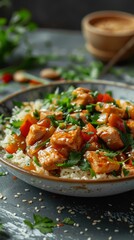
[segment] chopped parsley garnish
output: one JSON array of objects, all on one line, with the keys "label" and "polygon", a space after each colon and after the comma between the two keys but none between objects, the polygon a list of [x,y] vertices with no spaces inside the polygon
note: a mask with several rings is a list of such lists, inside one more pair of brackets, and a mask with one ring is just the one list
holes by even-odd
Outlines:
[{"label": "chopped parsley garnish", "polygon": [[90,118],[91,119],[90,123],[94,125],[98,125],[98,122],[97,121],[100,115],[100,113],[95,113],[91,115]]},{"label": "chopped parsley garnish", "polygon": [[49,118],[51,120],[51,124],[55,127],[58,127],[59,123],[56,119],[54,115],[50,115],[46,117]]},{"label": "chopped parsley garnish", "polygon": [[22,125],[22,121],[18,120],[15,120],[11,122],[11,128],[12,134],[20,135],[20,126]]},{"label": "chopped parsley garnish", "polygon": [[15,128],[20,128],[21,124],[22,126],[22,121],[20,120],[14,120],[13,122],[12,120],[11,126],[13,126]]},{"label": "chopped parsley garnish", "polygon": [[70,152],[68,159],[69,160],[67,160],[63,163],[57,164],[57,166],[64,167],[71,167],[78,164],[81,158],[81,153],[79,152],[74,151]]},{"label": "chopped parsley garnish", "polygon": [[6,154],[6,158],[9,159],[13,158],[13,154]]},{"label": "chopped parsley garnish", "polygon": [[5,123],[5,118],[3,114],[1,114],[0,117],[0,124],[4,125]]},{"label": "chopped parsley garnish", "polygon": [[22,103],[24,102],[15,101],[13,101],[14,106],[18,106],[16,107],[20,108],[25,105]]},{"label": "chopped parsley garnish", "polygon": [[33,156],[33,160],[37,166],[41,167],[41,166],[36,156]]},{"label": "chopped parsley garnish", "polygon": [[130,134],[132,133],[125,132],[127,133],[123,133],[123,132],[118,130],[120,134],[120,136],[126,148],[127,147],[131,146],[132,149],[134,149],[134,140],[132,135]]},{"label": "chopped parsley garnish", "polygon": [[40,115],[38,111],[35,109],[34,113],[33,111],[33,115],[38,121],[40,119]]},{"label": "chopped parsley garnish", "polygon": [[129,174],[129,170],[128,170],[123,167],[122,169],[123,171],[124,176],[127,176]]}]

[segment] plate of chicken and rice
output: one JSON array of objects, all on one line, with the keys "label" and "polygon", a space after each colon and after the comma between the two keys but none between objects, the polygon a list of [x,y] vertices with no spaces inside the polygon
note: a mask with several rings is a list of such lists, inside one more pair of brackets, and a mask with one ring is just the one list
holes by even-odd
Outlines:
[{"label": "plate of chicken and rice", "polygon": [[10,172],[20,179],[32,185],[50,192],[72,196],[93,197],[112,195],[128,191],[134,189],[134,101],[133,93],[134,87],[121,83],[110,82],[103,80],[96,80],[91,82],[69,82],[65,83],[57,82],[32,88],[13,94],[1,101],[0,105],[1,121],[1,134],[2,138],[0,142],[1,149],[0,158],[2,165]]}]

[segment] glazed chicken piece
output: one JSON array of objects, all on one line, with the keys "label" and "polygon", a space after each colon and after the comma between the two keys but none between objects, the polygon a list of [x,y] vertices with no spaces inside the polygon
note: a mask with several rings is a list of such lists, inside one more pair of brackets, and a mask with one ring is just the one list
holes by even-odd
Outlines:
[{"label": "glazed chicken piece", "polygon": [[36,125],[38,124],[34,124],[32,125],[31,126],[29,132],[26,138],[26,144],[27,146],[32,145],[37,141],[41,139],[47,132],[46,128],[45,128],[41,126]]},{"label": "glazed chicken piece", "polygon": [[96,111],[104,113],[108,113],[109,116],[110,113],[114,113],[118,115],[122,118],[126,117],[125,116],[125,110],[116,106],[112,103],[108,103],[98,102],[96,105],[95,110],[96,108]]},{"label": "glazed chicken piece", "polygon": [[134,120],[130,119],[126,122],[128,128],[129,128],[131,133],[132,133],[134,139]]},{"label": "glazed chicken piece", "polygon": [[117,129],[113,127],[109,126],[102,126],[98,128],[97,131],[97,135],[106,143],[109,148],[113,150],[117,150],[123,148],[124,144],[121,139],[120,136],[120,135]]},{"label": "glazed chicken piece", "polygon": [[[74,150],[79,151],[81,147],[83,140],[82,141],[81,131],[80,127],[75,125],[76,126],[70,126],[70,125],[65,129],[63,129],[57,128],[53,135],[51,136],[50,140],[50,144],[53,146],[59,146],[57,147],[63,146],[70,149],[70,150]],[[71,127],[73,128],[71,130]]]},{"label": "glazed chicken piece", "polygon": [[77,119],[81,119],[85,124],[89,122],[88,121],[87,119],[89,114],[88,110],[83,110],[80,112],[75,112],[70,114],[70,116],[77,120]]},{"label": "glazed chicken piece", "polygon": [[35,143],[43,138],[44,141],[48,139],[53,133],[55,130],[55,129],[52,125],[50,128],[46,128],[43,126],[39,126],[38,124],[35,124],[31,125],[29,132],[26,138],[26,145],[29,146],[35,144]]},{"label": "glazed chicken piece", "polygon": [[130,101],[126,101],[122,99],[117,99],[116,102],[120,108],[121,107],[125,112],[126,114],[126,117],[130,118],[134,120],[134,103],[133,105]]},{"label": "glazed chicken piece", "polygon": [[85,154],[86,159],[88,160],[91,165],[92,168],[95,173],[98,174],[109,173],[113,171],[118,171],[120,167],[120,165],[117,160],[116,157],[115,157],[111,159],[104,155],[107,153],[103,152],[99,151],[100,152],[92,151],[87,151]]},{"label": "glazed chicken piece", "polygon": [[40,110],[40,120],[42,120],[49,116],[54,116],[56,120],[62,120],[63,118],[63,112],[59,111],[54,111],[44,110]]},{"label": "glazed chicken piece", "polygon": [[77,106],[86,105],[90,103],[94,103],[94,99],[92,95],[91,96],[91,91],[85,88],[84,88],[78,87],[80,88],[76,88],[72,93],[72,96],[73,94],[75,98],[74,99],[72,102],[72,104],[76,104]]},{"label": "glazed chicken piece", "polygon": [[50,146],[43,150],[40,150],[38,153],[38,158],[39,162],[43,168],[49,171],[52,170],[53,170],[60,168],[56,165],[59,163],[63,163],[66,159],[67,158],[63,156],[63,155],[59,153],[57,149],[56,149],[51,146]]}]

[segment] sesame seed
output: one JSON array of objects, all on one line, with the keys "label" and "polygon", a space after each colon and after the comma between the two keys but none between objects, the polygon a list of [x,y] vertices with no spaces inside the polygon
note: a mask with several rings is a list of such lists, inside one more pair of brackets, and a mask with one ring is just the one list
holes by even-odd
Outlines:
[{"label": "sesame seed", "polygon": [[134,225],[129,225],[129,228],[133,228],[134,226]]},{"label": "sesame seed", "polygon": [[114,232],[119,232],[119,230],[117,229],[115,229]]},{"label": "sesame seed", "polygon": [[73,211],[69,213],[73,214],[72,215],[76,213]]},{"label": "sesame seed", "polygon": [[23,199],[22,202],[27,202],[27,200],[25,199]]},{"label": "sesame seed", "polygon": [[106,227],[105,231],[109,231],[108,227],[107,229]]},{"label": "sesame seed", "polygon": [[31,200],[29,200],[28,203],[31,204],[34,202]]},{"label": "sesame seed", "polygon": [[31,191],[29,189],[25,189],[25,192]]},{"label": "sesame seed", "polygon": [[3,197],[2,193],[0,193],[0,199],[3,199],[4,195]]},{"label": "sesame seed", "polygon": [[41,198],[39,198],[39,201],[43,201],[43,199]]},{"label": "sesame seed", "polygon": [[109,236],[108,240],[112,240],[112,236]]},{"label": "sesame seed", "polygon": [[8,198],[5,196],[4,195],[3,200],[6,200]]},{"label": "sesame seed", "polygon": [[96,225],[96,222],[93,222],[92,225]]},{"label": "sesame seed", "polygon": [[19,195],[14,195],[14,198],[19,198]]},{"label": "sesame seed", "polygon": [[36,209],[36,212],[39,212],[40,210],[41,209]]},{"label": "sesame seed", "polygon": [[16,205],[19,209],[20,205],[19,204]]},{"label": "sesame seed", "polygon": [[67,233],[68,231],[69,230],[64,230],[64,233]]},{"label": "sesame seed", "polygon": [[88,231],[88,228],[85,228],[85,231]]},{"label": "sesame seed", "polygon": [[41,209],[46,208],[45,206],[40,206]]},{"label": "sesame seed", "polygon": [[83,233],[83,231],[80,231],[81,236]]}]

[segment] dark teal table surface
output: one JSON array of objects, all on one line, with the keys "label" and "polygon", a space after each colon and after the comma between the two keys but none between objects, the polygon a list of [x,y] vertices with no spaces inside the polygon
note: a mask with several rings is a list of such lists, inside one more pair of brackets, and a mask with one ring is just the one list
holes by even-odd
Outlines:
[{"label": "dark teal table surface", "polygon": [[[3,225],[7,235],[5,236],[0,235],[0,240],[5,239],[19,240],[21,239],[34,240],[32,239],[43,240],[134,240],[134,191],[130,191],[125,193],[113,196],[94,198],[70,197],[51,193],[38,189],[27,184],[16,178],[8,172],[7,175],[0,177],[0,221]],[[43,52],[48,52],[51,50],[44,45],[44,41],[51,41],[53,45],[52,46],[51,51],[59,54],[65,54],[69,52],[83,51],[84,47],[84,41],[80,32],[56,31],[43,30],[28,36],[31,38],[31,42],[36,46],[35,50],[39,53]],[[43,235],[37,230],[31,231],[24,223],[24,218],[33,222],[33,213],[49,217],[56,221],[61,221],[68,216],[76,222],[73,226],[64,226],[54,229],[54,232]],[[0,86],[0,97],[1,99],[18,90],[29,87],[28,85],[23,85],[12,82],[5,87]],[[134,79],[126,76],[119,79],[111,74],[107,74],[104,78],[110,81],[123,81],[133,85]],[[89,62],[94,59],[85,51],[86,56]],[[56,62],[57,65],[66,65],[66,61],[61,62]],[[18,51],[18,54],[22,53],[24,50],[22,45]],[[5,168],[0,165],[0,172],[6,172]],[[34,74],[38,74],[38,70],[36,69],[32,71]],[[55,62],[51,62],[50,64],[52,67]],[[126,67],[127,63],[126,64],[120,67]]]}]

